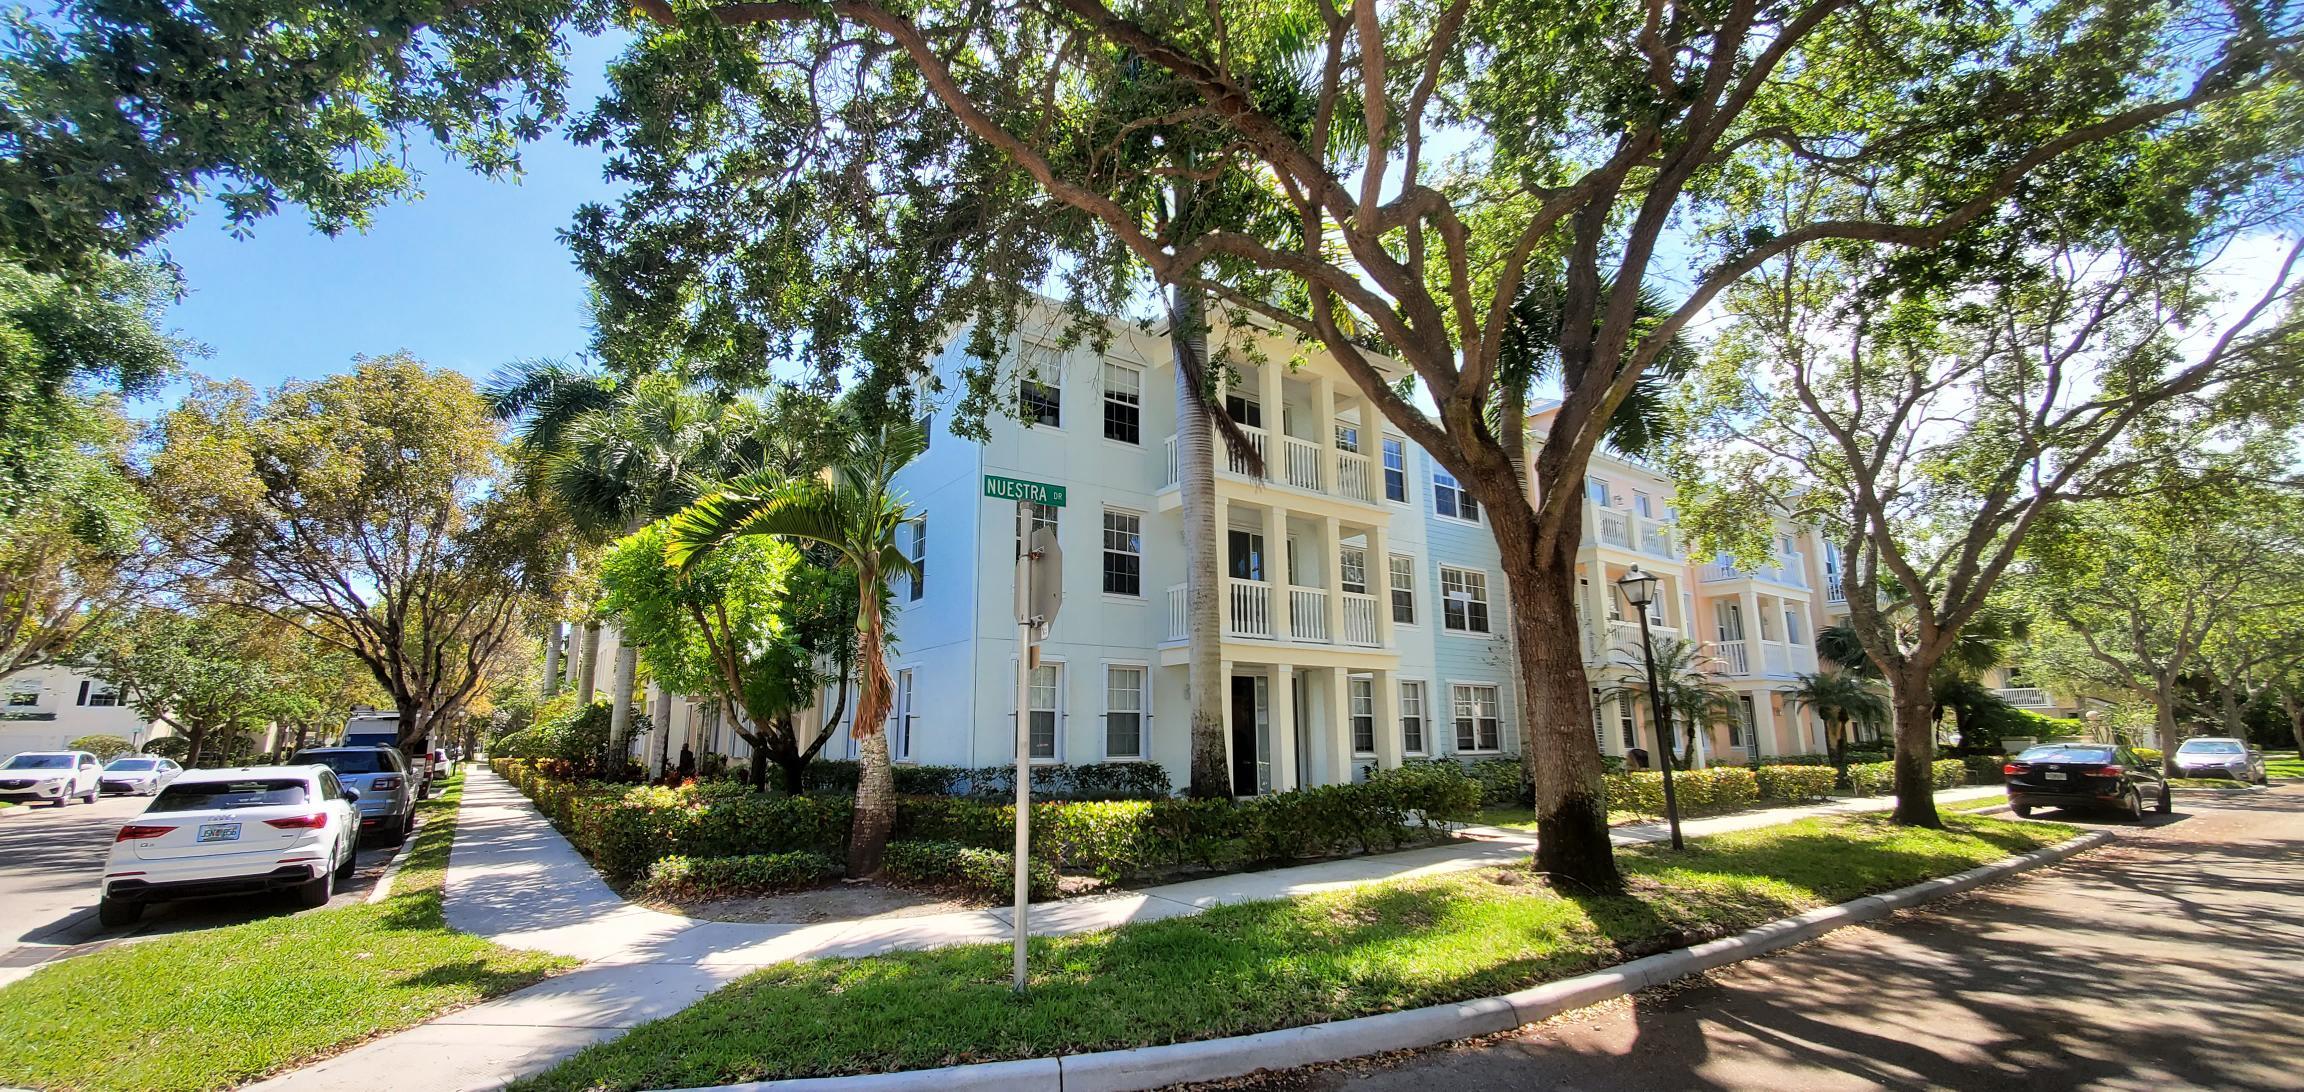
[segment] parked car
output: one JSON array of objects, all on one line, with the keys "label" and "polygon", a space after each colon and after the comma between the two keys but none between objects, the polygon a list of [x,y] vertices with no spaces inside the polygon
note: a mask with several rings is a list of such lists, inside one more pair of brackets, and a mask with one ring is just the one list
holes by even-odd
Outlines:
[{"label": "parked car", "polygon": [[118,757],[103,767],[99,784],[103,794],[128,794],[153,796],[183,773],[182,767],[173,760],[149,754],[131,754]]},{"label": "parked car", "polygon": [[19,752],[0,765],[0,801],[49,801],[59,808],[75,797],[88,804],[94,804],[100,791],[101,765],[92,753],[84,751]]},{"label": "parked car", "polygon": [[2230,737],[2196,737],[2183,741],[2176,750],[2169,771],[2173,777],[2228,778],[2260,785],[2269,783],[2261,752],[2242,740]]},{"label": "parked car", "polygon": [[150,903],[192,898],[239,896],[287,890],[306,908],[326,905],[337,883],[350,877],[356,860],[358,829],[357,792],[346,789],[327,766],[309,765],[190,770],[162,789],[145,811],[117,832],[107,863],[99,905],[99,922],[112,928],[133,923]]},{"label": "parked car", "polygon": [[360,795],[358,824],[361,836],[376,838],[389,845],[400,845],[414,829],[417,782],[406,757],[393,746],[349,746],[307,749],[297,752],[291,761],[296,764],[318,764],[330,768],[344,784]]},{"label": "parked car", "polygon": [[2157,765],[2142,759],[2125,745],[2089,743],[2043,744],[2027,749],[2003,765],[2008,797],[2014,814],[2025,818],[2037,807],[2114,810],[2132,820],[2142,820],[2147,797],[2160,814],[2171,811],[2172,802],[2167,783]]}]

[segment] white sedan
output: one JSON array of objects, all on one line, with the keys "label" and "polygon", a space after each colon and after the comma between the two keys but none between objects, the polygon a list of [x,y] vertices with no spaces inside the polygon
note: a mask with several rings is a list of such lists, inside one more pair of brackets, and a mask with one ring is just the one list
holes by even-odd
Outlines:
[{"label": "white sedan", "polygon": [[305,908],[326,905],[336,883],[349,878],[354,867],[359,826],[354,793],[344,789],[324,765],[188,770],[160,791],[148,809],[118,831],[108,859],[99,906],[100,923],[115,927],[134,923],[148,903],[190,898],[243,895],[289,890]]},{"label": "white sedan", "polygon": [[0,765],[0,800],[47,801],[60,808],[75,798],[93,805],[99,793],[100,765],[93,753],[83,751],[19,752]]},{"label": "white sedan", "polygon": [[114,759],[103,768],[100,784],[101,792],[108,795],[115,794],[154,795],[182,774],[182,767],[172,759],[146,754],[128,754]]}]

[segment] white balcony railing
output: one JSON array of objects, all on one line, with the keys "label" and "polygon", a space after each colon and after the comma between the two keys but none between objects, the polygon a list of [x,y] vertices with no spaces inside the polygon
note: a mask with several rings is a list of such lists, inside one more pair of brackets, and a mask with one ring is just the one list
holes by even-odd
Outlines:
[{"label": "white balcony railing", "polygon": [[1748,571],[1740,569],[1724,557],[1718,557],[1703,566],[1700,573],[1700,580],[1704,582],[1718,582],[1745,579],[1755,579],[1797,588],[1806,588],[1801,555],[1796,553],[1773,559],[1771,564],[1760,566]]},{"label": "white balcony railing", "polygon": [[1715,642],[1714,647],[1715,654],[1722,664],[1724,673],[1732,675],[1750,675],[1751,671],[1747,642],[1743,640]]},{"label": "white balcony railing", "polygon": [[1317,492],[1323,491],[1320,463],[1320,446],[1313,442],[1292,437],[1284,437],[1284,452],[1283,481],[1292,487]]},{"label": "white balcony railing", "polygon": [[2052,705],[2050,697],[2043,688],[2033,687],[1998,688],[1995,693],[2011,705],[2023,708],[2046,708]]},{"label": "white balcony railing", "polygon": [[1763,642],[1761,646],[1763,665],[1765,673],[1773,675],[1789,675],[1793,669],[1791,651],[1785,644],[1773,642]]},{"label": "white balcony railing", "polygon": [[1326,643],[1331,640],[1328,613],[1328,596],[1325,589],[1290,587],[1288,592],[1289,612],[1289,635],[1292,640]]},{"label": "white balcony railing", "polygon": [[[1270,458],[1266,432],[1259,428],[1242,427],[1241,431],[1246,437],[1251,447],[1260,461],[1268,462]],[[1248,464],[1233,454],[1228,446],[1218,436],[1216,446],[1224,459],[1230,472],[1237,475],[1247,475],[1251,469]]]},{"label": "white balcony railing", "polygon": [[1375,500],[1370,461],[1366,455],[1338,450],[1336,457],[1336,484],[1338,493],[1351,498],[1371,502]]},{"label": "white balcony railing", "polygon": [[1228,631],[1233,637],[1268,638],[1276,636],[1271,584],[1227,577],[1228,603]]},{"label": "white balcony railing", "polygon": [[1377,648],[1380,644],[1379,605],[1376,596],[1345,591],[1342,595],[1343,644]]},{"label": "white balcony railing", "polygon": [[1599,540],[1602,544],[1628,550],[1632,548],[1633,541],[1629,514],[1601,508],[1597,514]]},{"label": "white balcony railing", "polygon": [[1826,572],[1825,577],[1825,590],[1827,602],[1836,603],[1846,603],[1845,589],[1841,575],[1836,572]]},{"label": "white balcony railing", "polygon": [[1675,559],[1679,556],[1674,545],[1670,528],[1656,521],[1643,519],[1638,521],[1641,551],[1658,557]]},{"label": "white balcony railing", "polygon": [[1183,583],[1169,586],[1167,595],[1168,641],[1181,642],[1189,639],[1188,611],[1188,589]]},{"label": "white balcony railing", "polygon": [[1681,554],[1676,545],[1674,527],[1670,522],[1623,509],[1609,508],[1587,504],[1585,542],[1602,544],[1613,548],[1638,552],[1665,559],[1679,560]]}]

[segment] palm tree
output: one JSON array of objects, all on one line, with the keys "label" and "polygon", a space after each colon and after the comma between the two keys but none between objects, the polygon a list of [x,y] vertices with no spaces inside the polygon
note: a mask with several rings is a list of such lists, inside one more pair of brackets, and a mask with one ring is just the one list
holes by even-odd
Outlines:
[{"label": "palm tree", "polygon": [[[1957,632],[1955,645],[1939,662],[1930,679],[1932,702],[1931,719],[1940,725],[1947,711],[1954,717],[1955,729],[1967,741],[1972,718],[1989,707],[2004,707],[2006,702],[1979,682],[1987,672],[2012,662],[2015,648],[2028,634],[2028,619],[2012,611],[1990,606],[1971,617]],[[1814,643],[1820,656],[1868,679],[1881,677],[1852,626],[1844,623],[1819,630]]]},{"label": "palm tree", "polygon": [[856,575],[859,593],[856,625],[862,677],[853,732],[859,751],[860,776],[848,868],[852,877],[876,875],[894,822],[895,800],[889,749],[884,731],[893,685],[886,663],[888,579],[917,572],[898,544],[898,530],[910,519],[908,507],[892,486],[894,475],[926,449],[926,431],[916,422],[902,421],[854,434],[846,448],[819,477],[794,479],[769,471],[749,473],[672,517],[666,557],[680,566],[736,537],[763,534],[821,544],[836,551]]},{"label": "palm tree", "polygon": [[[1675,725],[1682,728],[1680,765],[1685,769],[1693,765],[1697,732],[1741,717],[1741,701],[1720,670],[1720,662],[1703,650],[1702,643],[1669,637],[1655,643],[1655,672]],[[1659,723],[1645,683],[1645,662],[1637,651],[1623,653],[1618,660],[1619,682],[1602,691],[1601,700],[1638,701],[1648,708],[1650,725]]]},{"label": "palm tree", "polygon": [[1876,679],[1850,668],[1832,667],[1815,672],[1797,674],[1795,684],[1783,691],[1788,707],[1810,710],[1826,723],[1828,751],[1836,773],[1836,785],[1843,789],[1850,785],[1845,754],[1850,724],[1877,725],[1888,722],[1891,712],[1888,696]]}]

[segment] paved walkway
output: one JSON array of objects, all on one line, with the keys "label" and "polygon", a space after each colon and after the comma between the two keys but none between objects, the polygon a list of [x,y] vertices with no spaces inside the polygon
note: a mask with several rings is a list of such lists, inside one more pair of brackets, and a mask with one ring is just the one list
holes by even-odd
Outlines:
[{"label": "paved walkway", "polygon": [[[1006,909],[796,925],[708,922],[635,906],[623,900],[512,786],[477,765],[468,774],[446,883],[445,910],[450,925],[503,944],[564,954],[587,961],[583,968],[253,1086],[268,1091],[369,1090],[385,1086],[447,1091],[493,1088],[641,1023],[673,1014],[754,969],[795,959],[856,956],[1007,940],[1011,921]],[[1034,934],[1068,934],[1196,913],[1213,906],[1286,897],[1374,882],[1477,868],[1525,857],[1535,844],[1533,832],[1472,826],[1465,841],[1405,852],[1203,879],[1037,908],[1031,923]],[[1772,825],[1820,814],[1883,810],[1889,801],[1874,799],[1759,811],[1685,822],[1684,832],[1692,836]],[[1617,828],[1618,845],[1657,841],[1666,835],[1661,824]],[[1940,792],[1946,802],[2000,794],[1996,786]]]}]

